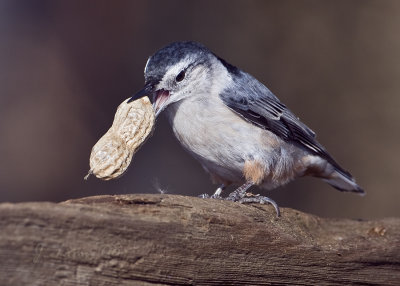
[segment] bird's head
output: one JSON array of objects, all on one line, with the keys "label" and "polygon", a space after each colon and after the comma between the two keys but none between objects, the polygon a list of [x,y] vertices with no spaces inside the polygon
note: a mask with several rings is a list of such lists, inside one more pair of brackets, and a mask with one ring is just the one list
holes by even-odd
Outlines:
[{"label": "bird's head", "polygon": [[135,100],[146,95],[153,99],[153,106],[157,115],[169,105],[200,93],[206,93],[210,88],[212,73],[212,65],[216,58],[207,48],[200,44],[195,42],[175,42],[165,47],[158,51],[148,59],[144,72],[145,78],[145,84],[144,88],[132,97],[130,101]]}]

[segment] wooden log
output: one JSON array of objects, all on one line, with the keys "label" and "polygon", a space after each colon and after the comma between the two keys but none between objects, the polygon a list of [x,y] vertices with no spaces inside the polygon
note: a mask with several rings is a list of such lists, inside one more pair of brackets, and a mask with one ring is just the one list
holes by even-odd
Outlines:
[{"label": "wooden log", "polygon": [[6,203],[0,204],[0,285],[271,285],[299,284],[304,285],[358,284],[363,285],[400,285],[400,218],[390,218],[373,221],[360,221],[345,219],[325,219],[290,209],[282,208],[282,217],[276,218],[273,206],[256,204],[246,205],[226,201],[171,195],[119,195],[90,197],[59,203],[38,202],[12,204]]}]

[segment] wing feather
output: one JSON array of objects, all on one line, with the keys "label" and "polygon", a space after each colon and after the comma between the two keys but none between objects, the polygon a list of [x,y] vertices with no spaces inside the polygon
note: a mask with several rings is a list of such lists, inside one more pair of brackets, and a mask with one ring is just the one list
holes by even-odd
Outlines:
[{"label": "wing feather", "polygon": [[318,155],[325,159],[337,169],[341,174],[352,177],[347,171],[340,167],[338,163],[329,155],[325,149],[316,139],[315,133],[307,126],[303,123],[283,104],[279,100],[269,89],[247,73],[240,71],[233,76],[233,85],[222,92],[220,97],[224,103],[235,112],[240,115],[245,119],[261,128],[269,130],[284,140],[292,142],[314,154]]}]

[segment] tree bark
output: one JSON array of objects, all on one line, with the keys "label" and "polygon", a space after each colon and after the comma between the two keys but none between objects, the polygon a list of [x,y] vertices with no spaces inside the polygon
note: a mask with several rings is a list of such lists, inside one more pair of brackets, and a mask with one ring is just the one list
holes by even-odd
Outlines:
[{"label": "tree bark", "polygon": [[276,219],[274,209],[269,205],[251,204],[247,205],[226,201],[171,195],[119,195],[91,197],[67,201],[59,204],[43,202],[9,204],[0,204],[0,285],[271,285],[282,285],[291,284],[314,285],[352,284],[400,285],[400,218],[390,218],[373,221],[360,221],[344,219],[325,219],[290,209],[282,209],[282,216]]}]

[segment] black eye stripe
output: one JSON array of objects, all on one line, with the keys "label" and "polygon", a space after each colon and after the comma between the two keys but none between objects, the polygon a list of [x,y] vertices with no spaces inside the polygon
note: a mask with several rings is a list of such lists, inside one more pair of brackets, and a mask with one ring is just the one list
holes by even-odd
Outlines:
[{"label": "black eye stripe", "polygon": [[179,82],[183,80],[185,76],[185,72],[183,69],[176,77],[176,81]]}]

